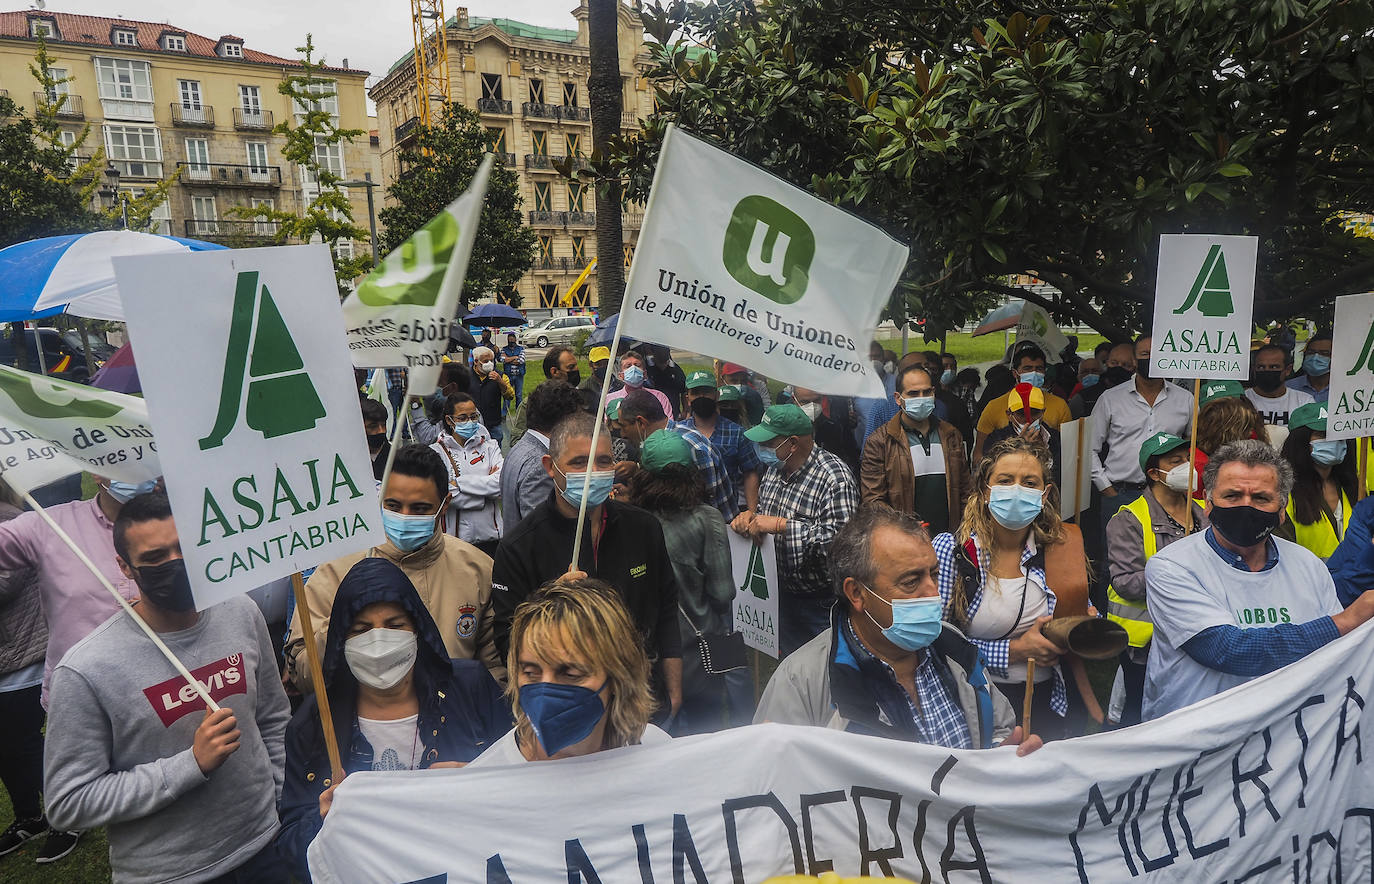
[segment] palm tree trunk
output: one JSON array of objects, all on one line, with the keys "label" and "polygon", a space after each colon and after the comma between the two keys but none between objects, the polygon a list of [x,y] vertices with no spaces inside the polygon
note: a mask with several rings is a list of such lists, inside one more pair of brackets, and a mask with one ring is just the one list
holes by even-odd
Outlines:
[{"label": "palm tree trunk", "polygon": [[[619,68],[618,25],[619,0],[588,0],[588,22],[590,69],[588,87],[594,154],[602,160],[609,155],[611,141],[619,132],[622,109],[622,87]],[[622,186],[617,177],[597,181],[595,202],[597,257],[596,275],[601,318],[619,313],[624,293],[623,235],[621,214]]]}]

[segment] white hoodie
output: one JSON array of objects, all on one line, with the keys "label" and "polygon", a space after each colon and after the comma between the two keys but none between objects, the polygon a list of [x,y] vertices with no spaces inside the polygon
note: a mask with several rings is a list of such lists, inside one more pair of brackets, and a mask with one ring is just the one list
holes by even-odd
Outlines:
[{"label": "white hoodie", "polygon": [[452,496],[445,531],[469,543],[499,539],[503,529],[499,510],[501,469],[503,464],[500,443],[492,439],[484,425],[466,442],[444,428],[439,438],[431,447],[439,453],[449,471],[450,492]]}]

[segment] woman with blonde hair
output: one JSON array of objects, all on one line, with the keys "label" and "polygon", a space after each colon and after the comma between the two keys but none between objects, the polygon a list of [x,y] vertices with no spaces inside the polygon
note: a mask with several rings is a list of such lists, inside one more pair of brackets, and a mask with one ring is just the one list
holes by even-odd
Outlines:
[{"label": "woman with blonde hair", "polygon": [[1241,394],[1239,385],[1235,385],[1236,395],[1228,394],[1203,402],[1198,419],[1197,447],[1201,452],[1212,453],[1225,444],[1243,439],[1257,439],[1268,442],[1268,438],[1263,419],[1250,401]]},{"label": "woman with blonde hair", "polygon": [[669,735],[648,722],[654,707],[650,686],[650,667],[641,636],[612,587],[598,579],[563,579],[545,585],[516,609],[511,627],[507,695],[512,705],[517,726],[469,765],[482,766],[576,757],[631,745],[667,742]]},{"label": "woman with blonde hair", "polygon": [[933,540],[939,566],[938,582],[948,621],[963,630],[978,647],[988,665],[989,675],[1019,713],[1027,690],[1028,661],[1035,661],[1032,725],[1046,741],[1071,736],[1068,720],[1068,694],[1058,658],[1066,652],[1040,631],[1052,617],[1059,599],[1046,577],[1046,549],[1065,541],[1067,533],[1058,516],[1058,491],[1047,479],[1050,473],[1050,453],[1043,444],[1013,436],[996,444],[978,467],[961,523],[955,532],[937,535]]}]

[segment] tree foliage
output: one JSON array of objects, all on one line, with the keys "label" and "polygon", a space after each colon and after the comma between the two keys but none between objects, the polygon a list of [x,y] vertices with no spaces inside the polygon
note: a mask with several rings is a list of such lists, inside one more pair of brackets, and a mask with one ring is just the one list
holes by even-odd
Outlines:
[{"label": "tree foliage", "polygon": [[[392,204],[379,213],[386,230],[380,239],[384,254],[396,248],[467,189],[490,145],[490,137],[474,111],[451,102],[435,125],[418,128],[415,142],[400,155],[403,172],[388,189]],[[499,160],[492,172],[462,295],[464,307],[472,299],[492,295],[518,307],[520,298],[510,292],[531,265],[537,235],[523,224],[517,174],[503,165]]]},{"label": "tree foliage", "polygon": [[[1226,0],[1144,0],[1017,4],[960,0],[937,4],[883,0],[806,0],[756,5],[746,0],[658,5],[644,12],[661,110],[638,145],[617,158],[632,197],[643,198],[666,122],[677,122],[823,197],[865,216],[912,246],[912,258],[890,313],[928,317],[927,337],[978,314],[1002,295],[1024,296],[1113,336],[1143,327],[1151,312],[1159,235],[1167,233],[1247,234],[1260,237],[1256,320],[1328,313],[1333,297],[1374,285],[1374,242],[1346,229],[1346,215],[1374,211],[1374,160],[1367,134],[1374,119],[1374,3],[1369,0],[1230,2]],[[1036,275],[1062,292],[1052,302],[1008,285],[1011,274]],[[692,42],[710,50],[688,54]]]}]

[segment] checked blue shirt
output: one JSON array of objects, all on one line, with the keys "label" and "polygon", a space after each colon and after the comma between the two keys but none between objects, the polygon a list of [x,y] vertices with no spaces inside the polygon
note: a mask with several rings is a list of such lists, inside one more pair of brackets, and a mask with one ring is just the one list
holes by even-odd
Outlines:
[{"label": "checked blue shirt", "polygon": [[727,522],[733,519],[738,513],[735,490],[722,458],[708,439],[699,432],[683,423],[669,420],[667,428],[680,435],[692,449],[695,466],[706,487],[706,502],[720,511]]},{"label": "checked blue shirt", "polygon": [[[761,480],[764,469],[758,457],[754,443],[745,438],[743,428],[738,424],[722,416],[717,416],[715,427],[708,440],[721,458],[730,482],[736,494],[737,503],[742,492],[744,473],[757,472]],[[675,428],[689,428],[701,432],[692,418],[674,423]]]}]

